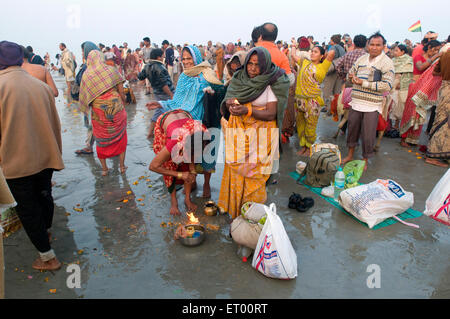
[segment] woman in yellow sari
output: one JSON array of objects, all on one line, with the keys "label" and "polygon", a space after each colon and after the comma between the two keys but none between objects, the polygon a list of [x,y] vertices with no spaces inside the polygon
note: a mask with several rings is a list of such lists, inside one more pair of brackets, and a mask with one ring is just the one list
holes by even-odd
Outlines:
[{"label": "woman in yellow sari", "polygon": [[298,57],[293,49],[291,56],[299,68],[295,98],[296,120],[299,143],[302,148],[297,154],[301,156],[309,154],[309,149],[316,139],[316,129],[320,113],[320,109],[324,104],[321,94],[320,84],[322,83],[331,65],[336,52],[332,50],[325,54],[325,50],[319,46],[315,46],[312,50],[309,61],[305,53]]},{"label": "woman in yellow sari", "polygon": [[236,72],[231,80],[221,109],[224,116],[221,122],[225,140],[225,164],[218,204],[221,211],[229,213],[233,219],[239,216],[242,205],[247,202],[265,203],[267,196],[265,186],[268,179],[273,172],[273,160],[278,159],[279,133],[276,121],[278,101],[288,98],[289,80],[284,71],[273,64],[270,57],[270,53],[263,47],[256,47],[249,52],[245,60],[243,67]]}]

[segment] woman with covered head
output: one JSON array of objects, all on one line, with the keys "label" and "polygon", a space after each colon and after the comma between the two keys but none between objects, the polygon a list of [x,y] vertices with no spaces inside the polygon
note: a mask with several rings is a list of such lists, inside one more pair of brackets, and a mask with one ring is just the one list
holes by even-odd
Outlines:
[{"label": "woman with covered head", "polygon": [[[81,86],[81,82],[83,75],[87,68],[86,62],[88,57],[89,53],[94,50],[100,51],[100,49],[97,45],[90,41],[86,41],[81,44],[83,63],[80,67],[80,69],[76,76],[75,81],[77,86],[79,87]],[[89,117],[88,110],[86,107],[84,110],[85,112],[84,117],[85,121],[85,125],[88,129],[87,137],[85,142],[87,146],[82,149],[79,149],[74,152],[78,155],[88,155],[93,154],[93,145],[95,141],[92,131],[92,127]]]},{"label": "woman with covered head", "polygon": [[80,106],[82,111],[85,112],[91,107],[91,113],[93,132],[96,144],[97,154],[102,166],[102,176],[108,175],[108,168],[106,163],[106,159],[111,157],[120,156],[120,170],[123,174],[126,169],[124,162],[127,143],[127,133],[126,129],[127,121],[127,115],[124,106],[126,100],[123,89],[123,82],[125,81],[117,69],[106,64],[104,56],[100,51],[93,50],[88,54],[86,66],[87,66],[82,78],[80,88]]},{"label": "woman with covered head", "polygon": [[[193,46],[185,46],[182,51],[182,60],[184,71],[179,77],[176,89],[172,100],[162,101],[156,101],[147,103],[147,108],[150,110],[161,108],[165,112],[176,110],[183,110],[189,113],[194,120],[203,121],[205,113],[203,101],[206,93],[211,94],[223,94],[224,89],[222,82],[218,80],[208,61],[203,61],[199,48]],[[214,162],[207,165],[203,163],[202,167],[204,170],[199,172],[204,173],[205,179],[203,190],[203,197],[210,197],[211,192],[209,182],[216,163]],[[156,136],[156,127],[155,129],[155,138]]]},{"label": "woman with covered head", "polygon": [[185,204],[188,211],[196,211],[197,207],[191,200],[190,197],[195,182],[198,169],[194,163],[199,161],[198,157],[203,155],[203,149],[205,145],[205,140],[209,138],[203,136],[208,133],[205,126],[199,121],[194,119],[190,113],[183,110],[179,109],[166,112],[158,118],[155,128],[155,136],[153,148],[156,155],[150,164],[149,169],[163,175],[165,184],[171,196],[171,203],[170,214],[175,215],[180,215],[176,193],[176,184],[184,185],[185,191]]},{"label": "woman with covered head", "polygon": [[413,79],[413,58],[407,54],[407,49],[405,45],[401,44],[394,48],[394,58],[392,59],[394,63],[395,73],[395,78],[393,87],[397,96],[397,103],[393,103],[393,108],[390,115],[391,119],[395,120],[394,129],[397,130],[399,129],[399,125],[403,114],[405,103],[407,98],[409,85]]},{"label": "woman with covered head", "polygon": [[248,54],[241,69],[236,72],[231,80],[224,100],[221,106],[223,116],[222,124],[225,140],[225,165],[218,204],[221,210],[230,214],[233,219],[239,216],[241,207],[245,202],[265,203],[267,196],[265,187],[268,179],[273,172],[274,160],[278,160],[279,135],[276,120],[279,101],[287,98],[289,86],[289,80],[284,71],[272,63],[270,54],[264,47],[254,47]]},{"label": "woman with covered head", "polygon": [[226,74],[225,82],[225,86],[228,86],[234,73],[244,64],[245,59],[247,55],[247,52],[243,51],[239,51],[233,54],[233,55],[226,64],[225,67],[225,76]]}]

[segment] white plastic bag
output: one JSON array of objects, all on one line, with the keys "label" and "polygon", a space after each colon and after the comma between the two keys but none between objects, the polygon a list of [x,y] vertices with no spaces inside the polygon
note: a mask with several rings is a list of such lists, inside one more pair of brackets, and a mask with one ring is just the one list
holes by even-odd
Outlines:
[{"label": "white plastic bag", "polygon": [[436,220],[450,226],[450,169],[448,169],[446,173],[435,186],[426,201],[424,214],[431,217]]},{"label": "white plastic bag", "polygon": [[269,208],[266,208],[267,218],[265,224],[259,237],[258,243],[252,261],[252,266],[261,273],[268,277],[279,279],[292,279],[297,277],[297,256],[294,250],[280,218],[276,213],[276,206],[272,203]]},{"label": "white plastic bag", "polygon": [[254,222],[250,222],[241,216],[236,217],[231,224],[231,234],[233,241],[240,245],[245,246],[254,250],[256,248],[260,235],[262,228],[260,224]]},{"label": "white plastic bag", "polygon": [[402,187],[394,181],[377,179],[377,180],[368,184],[362,185],[347,189],[341,192],[338,200],[342,207],[371,228],[380,223],[386,219],[394,216],[405,211],[414,205],[414,198],[413,193],[404,191]]},{"label": "white plastic bag", "polygon": [[334,196],[334,187],[333,185],[329,185],[331,186],[324,187],[321,192],[321,195],[333,198]]}]

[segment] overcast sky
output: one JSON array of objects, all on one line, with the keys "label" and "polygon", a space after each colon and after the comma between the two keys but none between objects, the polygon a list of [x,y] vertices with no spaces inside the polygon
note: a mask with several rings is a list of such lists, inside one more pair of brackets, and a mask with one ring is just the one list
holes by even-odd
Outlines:
[{"label": "overcast sky", "polygon": [[333,33],[349,33],[352,37],[359,33],[368,35],[380,29],[389,42],[402,41],[407,38],[415,42],[420,41],[420,33],[408,33],[408,28],[417,21],[421,20],[423,33],[432,30],[439,33],[439,40],[447,39],[450,32],[449,14],[450,10],[450,0],[429,0],[425,1],[409,0],[354,0],[342,1],[320,0],[313,1],[293,0],[230,0],[226,1],[182,0],[159,1],[147,0],[56,0],[12,1],[2,0],[2,16],[0,20],[0,40],[12,41],[26,46],[31,45],[36,53],[42,56],[48,51],[53,61],[58,49],[58,43],[63,42],[79,57],[81,53],[80,43],[87,40],[107,45],[128,43],[131,48],[136,48],[143,37],[149,36],[152,42],[159,44],[165,39],[175,44],[205,44],[209,40],[225,43],[236,42],[240,38],[244,44],[251,40],[250,35],[254,26],[270,21],[278,26],[278,39],[290,42],[289,38],[304,35],[312,35],[320,42],[327,41]]}]

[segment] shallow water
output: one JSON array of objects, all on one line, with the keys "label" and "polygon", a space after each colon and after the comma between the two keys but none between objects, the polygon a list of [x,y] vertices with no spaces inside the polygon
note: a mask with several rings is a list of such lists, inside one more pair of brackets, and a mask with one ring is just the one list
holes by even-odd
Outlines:
[{"label": "shallow water", "polygon": [[[101,177],[101,165],[95,155],[77,156],[74,151],[84,146],[87,130],[77,104],[65,105],[62,91],[65,86],[64,79],[54,75],[60,94],[56,101],[62,125],[64,170],[54,174],[55,185],[53,192],[56,206],[53,233],[55,239],[52,245],[59,258],[65,264],[60,271],[40,273],[30,267],[37,254],[22,229],[5,240],[6,278],[6,298],[321,298],[450,298],[450,228],[425,216],[410,221],[421,225],[419,230],[398,223],[378,230],[370,230],[294,181],[287,174],[295,169],[297,140],[292,138],[289,145],[283,148],[279,184],[268,186],[268,203],[274,202],[298,257],[298,279],[287,281],[270,279],[261,275],[251,267],[251,262],[243,263],[236,254],[237,246],[227,238],[229,219],[225,216],[207,217],[199,209],[196,215],[203,224],[212,223],[220,226],[220,231],[208,231],[206,241],[198,247],[185,247],[173,239],[175,227],[161,227],[161,222],[184,222],[187,218],[169,216],[170,200],[161,176],[148,170],[148,166],[154,156],[150,141],[146,139],[151,114],[144,105],[152,97],[145,95],[141,85],[134,86],[138,104],[126,106],[128,114],[128,144],[126,162],[128,169],[124,175],[119,174],[118,157],[107,161],[111,169],[108,177]],[[423,211],[425,201],[435,184],[444,173],[445,169],[428,165],[400,147],[397,140],[384,138],[380,150],[360,181],[366,183],[378,178],[392,178],[415,196],[414,209]],[[345,137],[339,136],[337,140],[330,138],[336,130],[336,123],[321,115],[318,133],[320,141],[337,143],[345,155]],[[315,206],[306,213],[302,214],[287,208],[288,197],[294,191],[315,199]],[[77,261],[81,268],[81,289],[69,289],[66,285],[66,265]],[[369,289],[366,284],[369,264],[378,264],[381,270],[381,289]],[[218,200],[223,165],[218,163],[217,171],[212,177],[212,200]],[[200,198],[204,178],[198,177],[199,189],[194,193],[195,201],[202,208],[204,200]],[[125,203],[118,201],[126,196],[129,190],[136,196]],[[182,191],[178,193],[180,209],[184,211]],[[56,294],[48,293],[52,288],[57,288]],[[73,208],[82,208],[83,212],[76,212]]]}]

